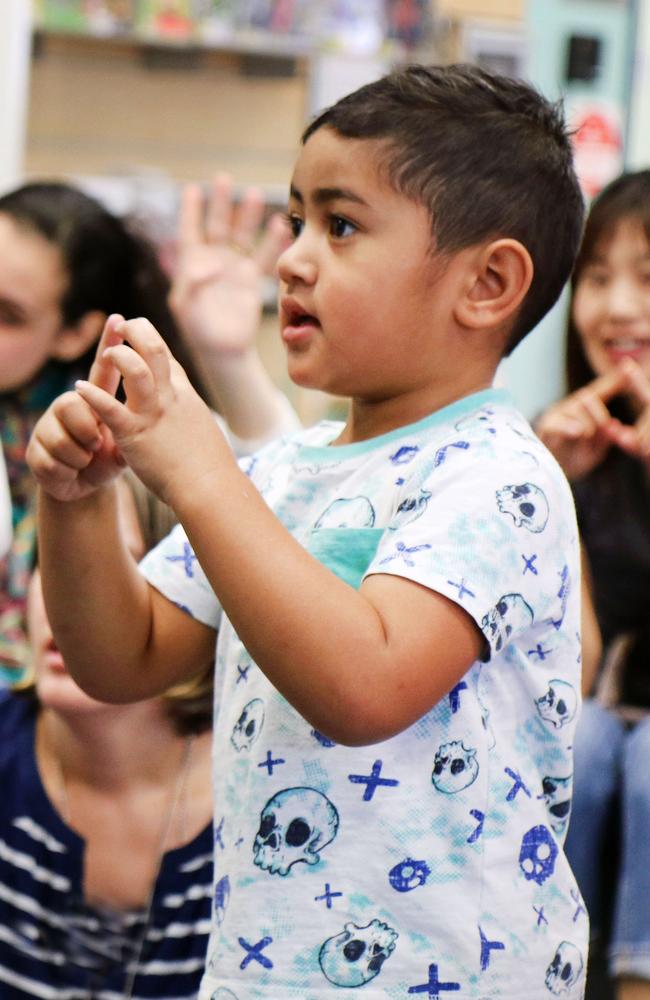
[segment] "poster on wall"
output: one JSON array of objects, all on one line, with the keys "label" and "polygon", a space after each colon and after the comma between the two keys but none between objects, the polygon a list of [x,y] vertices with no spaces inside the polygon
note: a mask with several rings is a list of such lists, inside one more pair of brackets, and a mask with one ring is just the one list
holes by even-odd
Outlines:
[{"label": "poster on wall", "polygon": [[573,134],[574,160],[576,171],[585,195],[591,200],[605,185],[622,171],[624,152],[623,127],[623,118],[621,109],[613,102],[600,99],[586,99],[580,102],[572,101],[568,109],[568,117]]}]

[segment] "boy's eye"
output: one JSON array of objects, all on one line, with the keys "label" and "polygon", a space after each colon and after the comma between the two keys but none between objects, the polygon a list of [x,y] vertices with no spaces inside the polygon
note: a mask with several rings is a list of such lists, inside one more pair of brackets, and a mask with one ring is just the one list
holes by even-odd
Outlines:
[{"label": "boy's eye", "polygon": [[353,234],[356,230],[356,226],[348,220],[341,216],[337,215],[332,215],[330,218],[330,232],[333,237],[337,238],[344,238]]},{"label": "boy's eye", "polygon": [[302,231],[304,224],[303,220],[298,216],[290,213],[285,216],[291,232],[292,239],[296,239]]}]

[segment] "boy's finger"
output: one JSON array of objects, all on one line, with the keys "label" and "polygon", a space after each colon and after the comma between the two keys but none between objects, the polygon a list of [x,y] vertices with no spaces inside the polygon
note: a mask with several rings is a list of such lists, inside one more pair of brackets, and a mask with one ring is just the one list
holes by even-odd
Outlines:
[{"label": "boy's finger", "polygon": [[178,240],[181,247],[186,248],[202,242],[203,220],[203,195],[200,185],[193,183],[185,186],[182,191],[180,204],[178,224]]},{"label": "boy's finger", "polygon": [[27,456],[31,470],[39,483],[51,488],[59,484],[72,482],[78,477],[79,469],[56,458],[35,434],[29,441]]},{"label": "boy's finger", "polygon": [[152,401],[156,399],[156,387],[152,371],[143,358],[130,347],[126,345],[120,345],[107,349],[107,353],[121,374],[129,408],[137,412],[142,412],[150,408]]},{"label": "boy's finger", "polygon": [[43,430],[36,429],[34,433],[34,440],[51,456],[52,460],[72,470],[80,471],[86,468],[92,460],[94,451],[84,447],[80,444],[69,434],[65,433],[62,428],[58,435],[47,433]]},{"label": "boy's finger", "polygon": [[118,331],[124,322],[124,317],[118,314],[113,314],[108,317],[98,344],[95,357],[88,378],[89,382],[111,393],[115,393],[119,385],[120,375],[108,360],[103,358],[105,350],[109,347],[122,343],[125,337]]},{"label": "boy's finger", "polygon": [[166,386],[169,382],[170,376],[170,360],[172,356],[168,346],[158,332],[149,321],[144,318],[137,318],[123,323],[120,329],[122,341],[128,340],[130,346],[144,361],[151,370],[155,383],[160,387]]},{"label": "boy's finger", "polygon": [[100,419],[108,428],[117,440],[122,435],[126,435],[131,430],[134,418],[125,405],[117,400],[114,396],[97,386],[85,380],[76,380],[75,385],[75,390],[86,403],[90,406]]},{"label": "boy's finger", "polygon": [[56,437],[57,433],[69,435],[83,449],[91,453],[101,447],[102,440],[101,432],[96,415],[86,403],[80,400],[76,392],[67,392],[58,398],[53,405],[53,411],[56,416],[55,420],[39,422],[36,429],[41,428],[41,437]]},{"label": "boy's finger", "polygon": [[230,234],[232,214],[233,182],[229,174],[219,173],[213,178],[208,203],[205,226],[207,239],[212,243],[223,244],[227,242]]}]

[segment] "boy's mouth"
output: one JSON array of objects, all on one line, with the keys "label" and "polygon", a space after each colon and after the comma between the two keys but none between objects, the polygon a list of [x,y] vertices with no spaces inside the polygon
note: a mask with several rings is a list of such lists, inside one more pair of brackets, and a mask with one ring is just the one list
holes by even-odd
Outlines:
[{"label": "boy's mouth", "polygon": [[283,324],[282,335],[285,342],[294,341],[305,335],[310,330],[320,327],[320,322],[315,315],[305,310],[301,303],[288,297],[283,297],[280,303]]},{"label": "boy's mouth", "polygon": [[313,314],[305,310],[303,306],[295,300],[289,297],[283,297],[280,304],[285,323],[291,326],[320,325],[317,317]]}]

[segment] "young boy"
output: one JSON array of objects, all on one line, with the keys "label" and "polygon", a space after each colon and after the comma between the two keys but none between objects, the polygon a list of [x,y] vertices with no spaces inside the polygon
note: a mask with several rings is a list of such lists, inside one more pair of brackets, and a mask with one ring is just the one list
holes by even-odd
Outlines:
[{"label": "young boy", "polygon": [[[90,379],[55,403],[35,430],[28,457],[41,485],[40,555],[48,606],[63,655],[79,683],[98,699],[123,701],[150,696],[199,670],[211,656],[217,628],[214,919],[201,1000],[349,997],[359,987],[366,998],[447,997],[528,999],[583,996],[588,921],[562,849],[571,795],[571,745],[579,698],[579,565],[577,533],[569,489],[557,466],[503,392],[490,388],[498,362],[548,310],[568,277],[580,238],[583,207],[559,113],[526,85],[466,67],[415,67],[370,84],[330,108],[307,129],[293,175],[289,207],[294,242],[280,259],[282,336],[294,382],[351,397],[346,425],[328,422],[273,445],[239,468],[182,371],[146,320],[109,319]],[[174,508],[181,524],[137,570],[119,539],[113,482],[123,461]],[[122,376],[128,403],[113,397]]]}]

